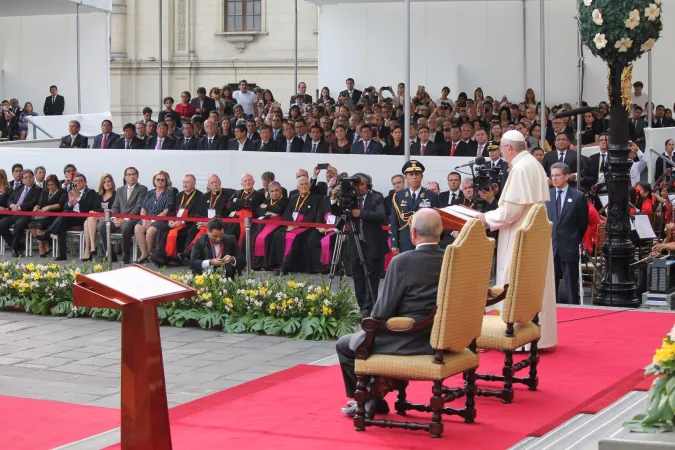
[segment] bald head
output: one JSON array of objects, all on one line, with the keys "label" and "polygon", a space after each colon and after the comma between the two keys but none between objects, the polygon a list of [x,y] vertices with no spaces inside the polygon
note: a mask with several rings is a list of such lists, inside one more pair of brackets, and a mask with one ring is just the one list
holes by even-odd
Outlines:
[{"label": "bald head", "polygon": [[431,243],[436,244],[439,242],[442,231],[442,223],[440,215],[435,210],[428,208],[422,208],[413,215],[411,227],[411,238],[414,245],[418,245],[424,243]]}]

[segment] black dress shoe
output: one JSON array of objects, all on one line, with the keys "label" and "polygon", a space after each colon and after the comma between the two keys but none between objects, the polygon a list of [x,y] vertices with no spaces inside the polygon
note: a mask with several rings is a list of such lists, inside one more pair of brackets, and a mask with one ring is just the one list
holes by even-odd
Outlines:
[{"label": "black dress shoe", "polygon": [[56,256],[58,257],[54,258],[54,261],[64,261],[68,259],[64,256]]},{"label": "black dress shoe", "polygon": [[[388,403],[383,399],[379,399],[376,404],[374,400],[370,400],[366,402],[365,409],[367,416],[373,416],[373,408],[375,414],[388,414],[390,411]],[[353,400],[348,402],[348,407],[344,408],[341,408],[341,412],[353,418],[356,414],[358,405]]]},{"label": "black dress shoe", "polygon": [[51,233],[47,232],[43,232],[35,236],[37,240],[45,242],[50,240],[50,237]]},{"label": "black dress shoe", "polygon": [[144,264],[148,262],[149,258],[150,257],[142,257],[144,258],[140,258],[134,263],[139,264]]},{"label": "black dress shoe", "polygon": [[51,252],[51,249],[49,250],[48,251],[44,253],[39,255],[41,257],[39,258],[44,258],[48,257]]},{"label": "black dress shoe", "polygon": [[16,250],[12,250],[12,258],[19,258],[21,257],[21,253],[20,252]]}]

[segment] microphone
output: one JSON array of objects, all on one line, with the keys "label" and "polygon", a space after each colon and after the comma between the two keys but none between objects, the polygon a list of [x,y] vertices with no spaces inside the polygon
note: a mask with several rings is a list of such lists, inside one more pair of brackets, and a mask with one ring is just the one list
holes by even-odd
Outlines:
[{"label": "microphone", "polygon": [[554,115],[554,118],[559,118],[572,117],[576,116],[580,114],[584,114],[588,112],[593,112],[599,108],[589,106],[587,107],[583,107],[575,109],[574,109]]},{"label": "microphone", "polygon": [[474,165],[484,165],[485,163],[485,158],[481,156],[475,159],[475,160],[465,164],[455,167],[455,170],[465,167],[470,167]]}]

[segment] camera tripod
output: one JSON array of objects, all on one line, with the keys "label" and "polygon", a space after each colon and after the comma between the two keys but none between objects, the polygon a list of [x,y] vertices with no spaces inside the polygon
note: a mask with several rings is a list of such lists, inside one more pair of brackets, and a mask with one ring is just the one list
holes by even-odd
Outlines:
[{"label": "camera tripod", "polygon": [[329,274],[329,289],[332,289],[332,283],[338,268],[342,261],[342,250],[345,240],[351,235],[353,235],[356,248],[364,272],[368,295],[370,296],[373,306],[377,298],[374,294],[373,289],[368,274],[369,274],[357,230],[351,212],[343,216],[346,226],[337,229],[335,247],[333,252]]}]

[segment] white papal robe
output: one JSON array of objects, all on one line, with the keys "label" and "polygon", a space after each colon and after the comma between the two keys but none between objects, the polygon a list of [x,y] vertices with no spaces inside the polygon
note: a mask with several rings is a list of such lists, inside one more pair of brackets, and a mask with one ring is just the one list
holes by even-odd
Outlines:
[{"label": "white papal robe", "polygon": [[[498,209],[485,213],[485,219],[491,230],[499,230],[497,254],[496,284],[501,285],[507,283],[514,241],[516,232],[526,217],[531,207],[535,204],[545,204],[550,198],[548,180],[542,165],[527,151],[522,151],[511,161],[511,169],[498,204]],[[552,246],[549,250],[549,255],[542,310],[539,316],[542,332],[538,347],[543,348],[552,347],[557,344],[557,322],[553,256]],[[493,307],[501,310],[501,303]]]}]

